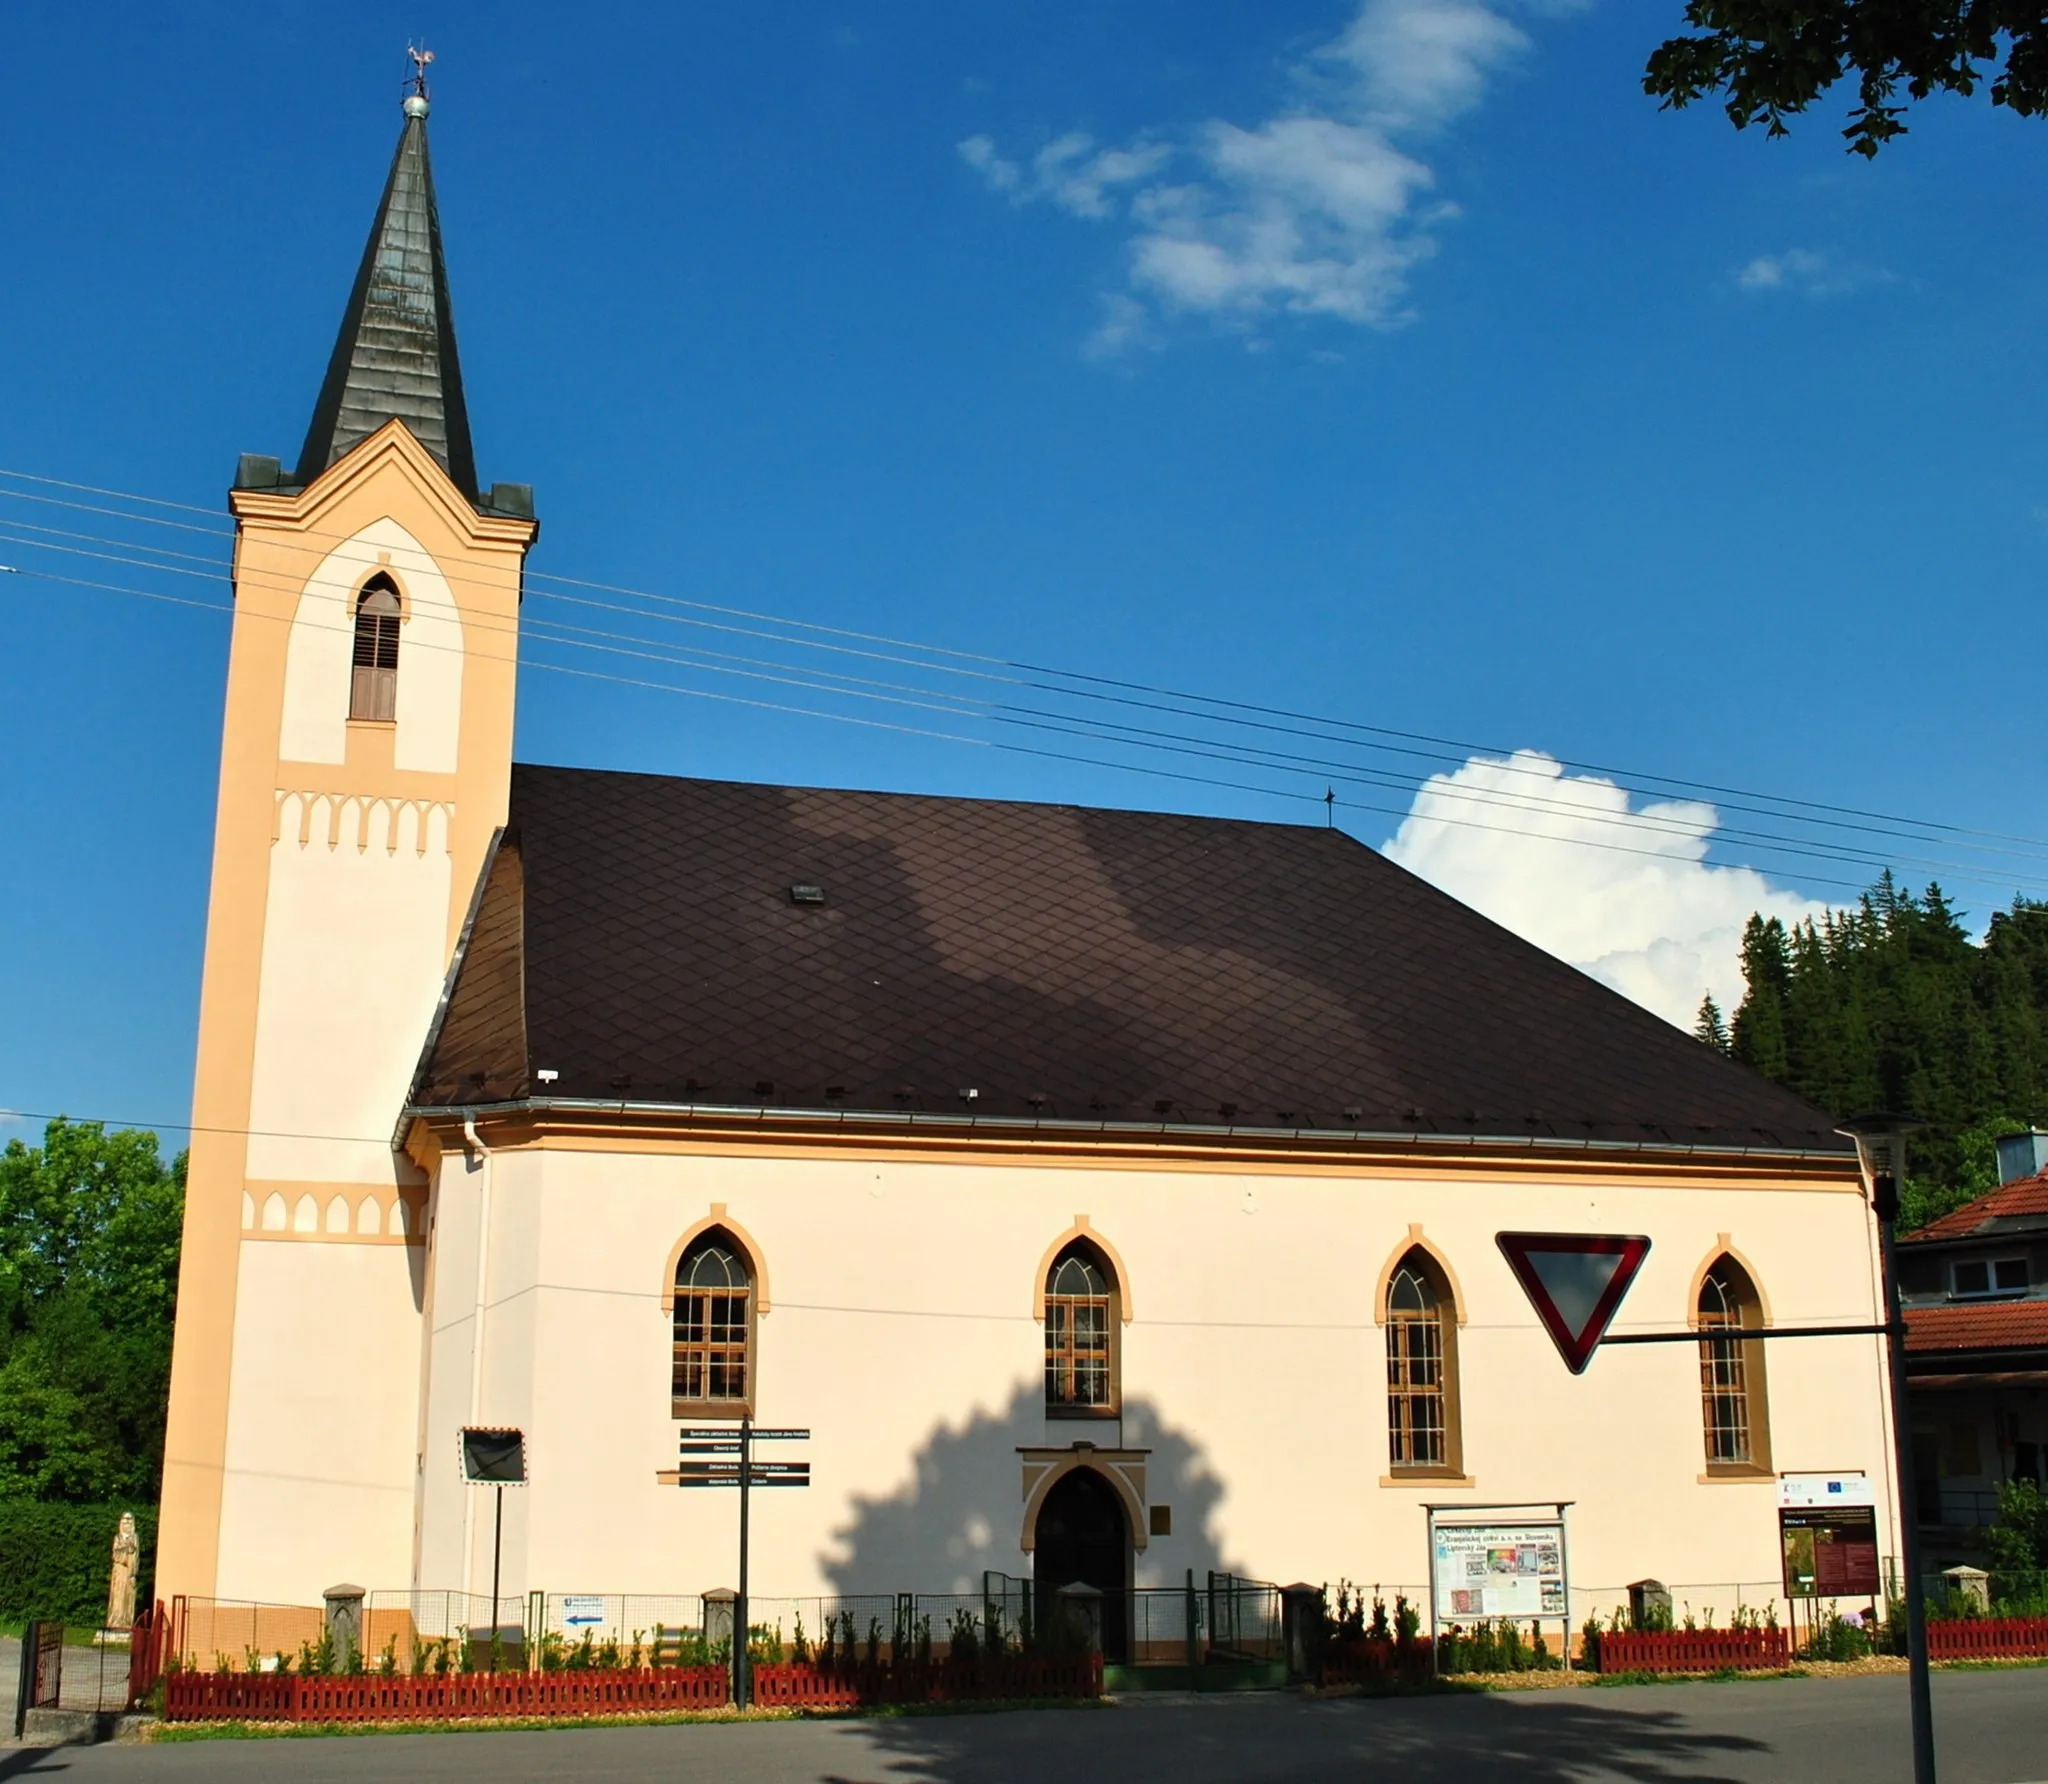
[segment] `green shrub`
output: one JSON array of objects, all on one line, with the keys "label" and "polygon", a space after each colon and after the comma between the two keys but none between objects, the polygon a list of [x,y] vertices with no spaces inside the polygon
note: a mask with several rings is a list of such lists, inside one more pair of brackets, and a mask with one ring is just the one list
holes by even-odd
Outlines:
[{"label": "green shrub", "polygon": [[1832,1601],[1817,1619],[1800,1655],[1804,1658],[1823,1661],[1852,1661],[1868,1656],[1874,1651],[1871,1635],[1857,1622],[1842,1616],[1837,1605]]},{"label": "green shrub", "polygon": [[0,1499],[0,1618],[18,1622],[32,1617],[59,1618],[76,1627],[98,1628],[105,1616],[113,1540],[123,1511],[134,1511],[139,1539],[137,1612],[148,1605],[153,1585],[156,1530],[156,1510],[130,1505],[81,1505]]}]

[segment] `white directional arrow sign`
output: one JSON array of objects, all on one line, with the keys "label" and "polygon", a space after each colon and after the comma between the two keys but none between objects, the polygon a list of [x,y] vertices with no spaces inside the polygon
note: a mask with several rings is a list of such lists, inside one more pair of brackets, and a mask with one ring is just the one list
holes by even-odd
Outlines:
[{"label": "white directional arrow sign", "polygon": [[1567,1365],[1575,1375],[1584,1371],[1650,1248],[1650,1239],[1640,1236],[1500,1232],[1496,1241]]}]

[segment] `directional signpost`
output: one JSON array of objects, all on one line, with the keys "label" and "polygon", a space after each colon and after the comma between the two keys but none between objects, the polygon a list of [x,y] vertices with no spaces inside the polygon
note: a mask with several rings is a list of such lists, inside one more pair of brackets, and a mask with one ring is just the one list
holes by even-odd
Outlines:
[{"label": "directional signpost", "polygon": [[1650,1239],[1640,1236],[1501,1232],[1496,1241],[1569,1369],[1575,1374],[1583,1373],[1650,1248]]},{"label": "directional signpost", "polygon": [[465,1482],[495,1487],[491,1627],[491,1666],[496,1669],[503,1630],[499,1617],[501,1574],[503,1496],[506,1486],[524,1487],[528,1482],[523,1433],[517,1428],[466,1427],[460,1429],[461,1463]]},{"label": "directional signpost", "polygon": [[678,1485],[687,1488],[736,1488],[739,1492],[739,1568],[732,1641],[734,1703],[744,1706],[747,1700],[747,1668],[750,1490],[756,1487],[809,1487],[809,1462],[761,1462],[754,1460],[753,1445],[758,1442],[808,1442],[811,1432],[805,1428],[756,1429],[749,1419],[742,1419],[736,1431],[729,1427],[685,1427],[680,1431]]}]

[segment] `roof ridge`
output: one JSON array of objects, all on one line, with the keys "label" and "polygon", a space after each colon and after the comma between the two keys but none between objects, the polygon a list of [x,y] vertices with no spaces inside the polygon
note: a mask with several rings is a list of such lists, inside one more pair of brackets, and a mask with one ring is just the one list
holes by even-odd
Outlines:
[{"label": "roof ridge", "polygon": [[836,786],[694,775],[665,774],[647,770],[588,767],[557,763],[514,762],[514,772],[535,772],[663,782],[668,784],[919,802],[937,805],[956,805],[1158,818],[1287,833],[1329,834],[1349,845],[1381,853],[1348,832],[1322,825],[1151,808],[1089,804],[1065,800],[1005,798],[982,795]]},{"label": "roof ridge", "polygon": [[[1927,1240],[1966,1237],[1987,1222],[2007,1215],[2048,1211],[2048,1166],[2040,1171],[2003,1183],[1949,1211],[1911,1234],[1901,1234],[1901,1243],[1915,1243]],[[2044,1198],[2044,1206],[2009,1209],[2006,1204],[2031,1200],[2037,1194]]]}]

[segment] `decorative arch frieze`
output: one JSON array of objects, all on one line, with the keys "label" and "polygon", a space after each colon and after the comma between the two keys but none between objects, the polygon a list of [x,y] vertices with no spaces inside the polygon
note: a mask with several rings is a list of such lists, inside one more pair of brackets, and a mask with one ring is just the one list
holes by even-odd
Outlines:
[{"label": "decorative arch frieze", "polygon": [[450,800],[279,789],[276,793],[272,845],[290,841],[302,850],[318,846],[332,853],[348,845],[361,855],[375,848],[392,857],[407,853],[423,858],[430,854],[447,855],[455,806]]}]

